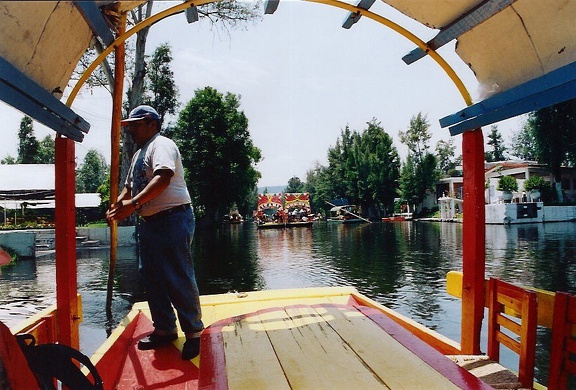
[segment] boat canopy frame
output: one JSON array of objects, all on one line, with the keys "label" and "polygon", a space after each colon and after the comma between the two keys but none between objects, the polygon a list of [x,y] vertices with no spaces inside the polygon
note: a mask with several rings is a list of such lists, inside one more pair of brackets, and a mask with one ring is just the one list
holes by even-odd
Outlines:
[{"label": "boat canopy frame", "polygon": [[[338,0],[303,0],[303,2],[318,3],[350,11],[343,28],[349,28],[364,17],[390,28],[416,45],[417,49],[404,58],[406,62],[412,62],[425,54],[437,62],[456,87],[468,108],[442,119],[441,126],[449,127],[452,134],[462,134],[464,182],[464,200],[462,318],[461,353],[474,354],[480,352],[480,332],[484,308],[485,239],[484,190],[484,145],[481,126],[576,97],[575,47],[568,46],[572,60],[564,66],[548,71],[542,77],[532,77],[527,82],[473,105],[472,99],[464,84],[450,66],[435,50],[442,45],[497,17],[503,11],[524,0],[471,0],[464,2],[472,7],[440,29],[440,33],[433,40],[425,42],[400,25],[369,10],[374,1],[362,0],[355,5]],[[129,37],[169,16],[185,11],[188,21],[198,20],[195,7],[215,2],[214,0],[188,0],[151,16],[125,32],[110,27],[109,21],[99,4],[122,3],[116,2],[76,1],[72,2],[96,38],[106,47],[86,70],[69,95],[65,105],[59,101],[61,90],[47,88],[29,77],[24,66],[20,68],[4,57],[0,46],[0,99],[12,105],[38,121],[57,131],[56,150],[56,225],[56,251],[57,268],[63,272],[57,277],[58,291],[67,290],[62,294],[58,294],[58,310],[64,311],[58,322],[59,335],[69,334],[58,341],[68,345],[77,346],[77,326],[81,315],[77,299],[75,246],[74,189],[75,174],[74,165],[74,141],[81,142],[90,125],[70,108],[79,90],[90,74],[114,50],[122,46]],[[266,13],[273,13],[278,7],[279,0],[268,0],[265,5]],[[124,10],[117,11],[125,15],[129,8],[145,3],[144,1],[135,1],[120,5]],[[119,110],[115,110],[111,132],[119,132]],[[400,0],[383,0],[403,12]],[[115,92],[121,98],[122,88]]]}]

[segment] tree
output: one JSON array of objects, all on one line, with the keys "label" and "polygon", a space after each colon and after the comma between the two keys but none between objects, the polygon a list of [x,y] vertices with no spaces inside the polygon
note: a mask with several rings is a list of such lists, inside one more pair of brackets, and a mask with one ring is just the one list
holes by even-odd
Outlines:
[{"label": "tree", "polygon": [[17,162],[16,158],[10,155],[7,155],[4,159],[0,160],[0,164],[5,165],[16,164]]},{"label": "tree", "polygon": [[19,141],[17,163],[20,164],[34,164],[38,163],[38,157],[39,143],[34,134],[32,118],[25,116],[21,121],[18,135]]},{"label": "tree", "polygon": [[175,114],[178,106],[178,91],[173,78],[173,73],[170,67],[170,64],[173,58],[171,52],[171,47],[166,43],[156,48],[148,67],[145,96],[143,99],[144,103],[156,108],[163,124],[166,114]]},{"label": "tree", "polygon": [[512,142],[510,150],[512,155],[522,160],[529,161],[538,161],[538,149],[535,135],[534,120],[534,116],[530,115],[527,120],[523,125],[521,129],[514,133],[512,137]]},{"label": "tree", "polygon": [[399,131],[399,136],[402,143],[406,144],[410,152],[416,159],[416,161],[422,161],[429,148],[429,142],[431,138],[431,135],[429,131],[430,125],[427,120],[427,117],[421,113],[416,114],[418,115],[412,117],[410,121],[409,127],[406,132]]},{"label": "tree", "polygon": [[442,177],[449,177],[453,175],[455,169],[458,164],[458,160],[455,158],[455,154],[456,146],[454,146],[452,137],[448,142],[441,140],[437,142],[435,150],[438,160],[438,166],[439,172]]},{"label": "tree", "polygon": [[534,137],[537,147],[539,161],[548,165],[554,177],[558,201],[563,202],[561,182],[561,168],[563,165],[572,166],[576,161],[576,148],[573,147],[576,143],[576,136],[574,129],[576,126],[576,99],[572,99],[537,111],[529,115],[533,121],[534,131]]},{"label": "tree", "polygon": [[370,217],[381,218],[385,212],[392,210],[395,198],[400,169],[400,161],[398,153],[393,144],[392,137],[384,131],[380,123],[374,117],[360,136],[354,146],[353,155],[356,161],[357,174],[357,196],[363,209]]},{"label": "tree", "polygon": [[507,149],[504,145],[502,136],[498,130],[497,125],[492,125],[491,130],[488,136],[489,141],[486,143],[493,148],[491,152],[485,152],[485,158],[487,162],[504,161],[506,156],[504,154]]},{"label": "tree", "polygon": [[[127,73],[130,79],[127,94],[127,102],[124,107],[127,114],[131,109],[145,102],[146,80],[149,70],[146,65],[146,44],[150,26],[138,31],[136,35],[135,47],[130,47],[131,42],[128,42],[126,63],[128,67]],[[241,25],[247,21],[254,20],[259,16],[260,2],[240,2],[232,0],[226,0],[198,7],[199,18],[206,18],[215,26],[227,30]],[[93,73],[87,82],[88,88],[105,87],[112,95],[114,90],[114,79],[112,69],[107,59],[102,62],[97,72]],[[136,147],[125,130],[122,135],[123,140],[122,147],[123,151],[121,156],[120,183],[124,181],[130,165],[131,157],[136,150]],[[152,15],[154,1],[150,0],[129,11],[128,25],[136,25]],[[79,62],[76,72],[77,75],[82,74],[93,61],[105,48],[95,39],[95,50],[88,50]],[[164,110],[164,103],[170,102],[171,97],[162,95],[160,104]],[[163,119],[166,112],[175,113],[169,109],[159,112]],[[109,58],[113,61],[113,53]],[[158,88],[158,92],[165,88]],[[114,8],[110,14],[114,14]],[[158,69],[164,69],[161,65]],[[162,64],[167,62],[158,61]]]},{"label": "tree", "polygon": [[375,118],[367,123],[367,128],[361,133],[351,132],[348,126],[341,132],[341,137],[336,141],[336,145],[328,150],[328,167],[323,167],[318,164],[314,170],[308,171],[305,190],[311,194],[312,206],[317,210],[323,208],[326,201],[336,198],[346,198],[352,203],[360,205],[366,214],[372,217],[378,218],[393,206],[396,190],[400,164],[397,150],[393,145],[393,140],[384,130]]},{"label": "tree", "polygon": [[198,217],[203,217],[205,225],[211,225],[219,221],[235,202],[241,211],[254,206],[245,204],[251,194],[261,174],[254,168],[261,158],[260,150],[252,144],[248,129],[248,120],[243,112],[239,110],[240,98],[230,92],[224,95],[213,88],[208,87],[194,91],[195,95],[180,113],[173,133],[173,137],[181,152],[185,171],[185,175]]},{"label": "tree", "polygon": [[294,176],[295,177],[290,178],[288,182],[288,184],[285,190],[286,193],[298,193],[303,192],[304,184],[298,177]]},{"label": "tree", "polygon": [[55,143],[54,139],[50,135],[46,135],[39,144],[38,153],[38,162],[42,164],[55,164]]},{"label": "tree", "polygon": [[110,173],[108,173],[103,183],[99,185],[96,191],[100,196],[101,201],[99,207],[100,213],[105,214],[110,204]]},{"label": "tree", "polygon": [[310,193],[310,199],[311,207],[314,212],[320,212],[320,210],[325,210],[327,205],[326,201],[334,198],[334,195],[332,191],[332,186],[333,180],[330,180],[330,176],[326,168],[316,161],[315,167],[307,172],[306,177],[306,181],[304,185],[304,191]]},{"label": "tree", "polygon": [[428,130],[430,126],[425,116],[420,113],[411,119],[409,127],[406,132],[399,132],[401,141],[407,145],[409,150],[406,162],[402,167],[400,177],[400,191],[403,198],[410,203],[414,205],[422,204],[427,192],[432,191],[438,176],[436,157],[428,152],[429,147],[428,143],[431,138],[431,135]]},{"label": "tree", "polygon": [[82,166],[77,171],[76,191],[80,193],[93,193],[97,192],[98,188],[104,183],[109,172],[109,167],[101,153],[94,149],[90,149],[85,155]]}]

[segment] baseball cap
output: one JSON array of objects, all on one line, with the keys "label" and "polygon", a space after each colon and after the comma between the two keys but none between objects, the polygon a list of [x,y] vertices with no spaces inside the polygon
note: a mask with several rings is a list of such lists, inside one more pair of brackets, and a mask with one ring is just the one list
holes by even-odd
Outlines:
[{"label": "baseball cap", "polygon": [[146,105],[140,105],[133,109],[130,113],[128,118],[122,120],[121,123],[122,126],[126,125],[131,122],[146,119],[152,119],[158,121],[161,119],[157,111],[153,107]]}]

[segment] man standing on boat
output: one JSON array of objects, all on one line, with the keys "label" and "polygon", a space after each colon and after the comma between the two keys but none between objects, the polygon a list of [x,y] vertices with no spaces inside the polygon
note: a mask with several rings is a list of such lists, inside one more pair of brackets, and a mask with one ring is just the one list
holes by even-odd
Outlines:
[{"label": "man standing on boat", "polygon": [[154,108],[142,104],[131,111],[128,118],[122,121],[122,125],[128,125],[130,134],[133,140],[140,148],[134,155],[126,180],[125,187],[121,192],[116,203],[107,211],[107,219],[112,220],[123,220],[135,212],[140,216],[139,228],[140,272],[146,292],[155,331],[137,343],[140,350],[155,349],[168,344],[177,339],[176,318],[172,304],[176,310],[181,328],[187,337],[182,352],[182,359],[189,360],[198,355],[200,346],[200,334],[203,329],[198,291],[190,247],[195,227],[194,215],[190,205],[191,200],[184,178],[184,173],[180,153],[175,143],[170,139],[160,135],[160,116]]}]

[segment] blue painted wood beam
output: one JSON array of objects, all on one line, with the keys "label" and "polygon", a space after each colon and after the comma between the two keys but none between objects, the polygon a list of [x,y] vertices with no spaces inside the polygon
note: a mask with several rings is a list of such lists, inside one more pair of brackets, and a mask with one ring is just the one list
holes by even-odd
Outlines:
[{"label": "blue painted wood beam", "polygon": [[75,5],[94,34],[94,35],[99,37],[106,46],[110,46],[114,41],[114,36],[95,1],[74,1],[74,5]]},{"label": "blue painted wood beam", "polygon": [[0,57],[0,99],[10,105],[16,108],[37,121],[65,136],[79,142],[83,141],[84,133],[88,132],[91,125],[55,97],[18,70],[2,57]]},{"label": "blue painted wood beam", "polygon": [[[343,28],[348,29],[349,29],[356,23],[360,20],[361,16],[359,13],[354,12],[350,12],[344,21],[342,25]],[[360,1],[357,5],[358,8],[362,9],[367,10],[374,4],[375,0],[360,0]]]},{"label": "blue painted wood beam", "polygon": [[487,125],[550,106],[565,101],[576,98],[576,61],[535,79],[529,81],[470,106],[456,113],[440,119],[440,124],[443,128],[449,126],[450,134],[454,135],[483,126]]},{"label": "blue painted wood beam", "polygon": [[[470,11],[454,21],[441,30],[433,39],[427,42],[427,46],[432,50],[436,50],[456,38],[492,17],[515,2],[517,0],[486,0],[478,5]],[[405,63],[409,65],[426,56],[428,52],[420,48],[416,48],[402,58]]]},{"label": "blue painted wood beam", "polygon": [[273,14],[277,9],[279,4],[279,0],[266,0],[265,5],[265,14]]}]

